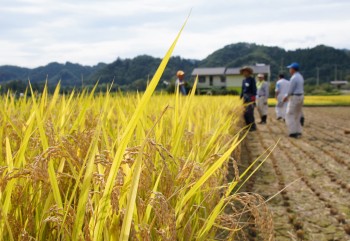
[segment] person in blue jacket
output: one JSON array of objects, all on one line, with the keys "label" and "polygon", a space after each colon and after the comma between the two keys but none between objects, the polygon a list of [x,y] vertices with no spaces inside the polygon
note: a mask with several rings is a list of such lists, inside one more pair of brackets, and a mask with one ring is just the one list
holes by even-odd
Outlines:
[{"label": "person in blue jacket", "polygon": [[257,92],[256,82],[254,77],[252,76],[253,74],[253,70],[250,66],[246,66],[240,69],[240,74],[244,76],[244,78],[242,82],[242,88],[240,97],[242,98],[245,105],[244,116],[244,117],[246,124],[246,125],[250,125],[250,130],[248,131],[255,131],[256,127],[254,115],[255,100]]}]

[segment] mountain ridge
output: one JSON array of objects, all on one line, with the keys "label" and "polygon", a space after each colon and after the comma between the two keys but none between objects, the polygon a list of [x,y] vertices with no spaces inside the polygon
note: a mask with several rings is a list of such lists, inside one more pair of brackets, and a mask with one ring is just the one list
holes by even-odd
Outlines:
[{"label": "mountain ridge", "polygon": [[[286,72],[285,66],[292,62],[299,62],[301,66],[301,71],[305,78],[307,84],[316,84],[317,72],[321,83],[330,81],[336,79],[350,79],[350,50],[344,49],[338,49],[324,45],[319,45],[312,48],[308,48],[292,50],[286,50],[277,46],[268,46],[251,43],[241,42],[227,45],[215,51],[202,60],[190,59],[183,58],[179,56],[172,56],[163,74],[162,79],[168,81],[174,80],[177,69],[183,69],[187,74],[187,79],[195,67],[237,67],[259,63],[269,64],[271,67],[271,79],[275,80],[279,72]],[[162,59],[146,55],[140,55],[133,58],[129,58],[123,59],[118,57],[113,63],[101,63],[91,66],[68,62],[63,64],[56,62],[52,62],[46,65],[35,68],[28,68],[9,65],[0,66],[0,85],[12,81],[20,81],[24,82],[28,80],[36,84],[44,83],[47,79],[48,85],[56,85],[60,80],[62,86],[71,86],[92,85],[99,81],[100,84],[106,84],[114,81],[115,84],[126,89],[144,89],[148,80],[152,77]]]}]

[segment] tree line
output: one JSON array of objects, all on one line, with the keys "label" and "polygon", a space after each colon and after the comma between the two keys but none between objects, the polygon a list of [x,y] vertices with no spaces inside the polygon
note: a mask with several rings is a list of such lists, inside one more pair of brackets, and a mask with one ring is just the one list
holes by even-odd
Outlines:
[{"label": "tree line", "polygon": [[[328,46],[320,45],[313,48],[292,50],[287,50],[277,47],[271,47],[248,43],[236,43],[224,47],[212,53],[206,58],[202,60],[186,59],[176,56],[171,58],[165,71],[158,89],[165,90],[173,87],[176,71],[180,69],[186,73],[186,79],[189,80],[192,70],[197,67],[239,67],[245,65],[253,65],[257,63],[264,63],[271,66],[271,80],[276,80],[278,73],[287,72],[285,66],[291,62],[295,61],[299,62],[307,85],[311,85],[327,83],[335,79],[350,80],[350,51],[337,49]],[[33,87],[39,91],[48,82],[49,89],[53,89],[59,81],[62,87],[61,92],[68,92],[74,89],[92,88],[97,82],[101,91],[108,85],[112,83],[115,90],[128,91],[141,91],[145,90],[147,83],[153,76],[161,60],[148,55],[141,55],[131,59],[124,59],[118,58],[110,64],[100,63],[94,66],[85,66],[68,62],[64,64],[54,62],[47,65],[32,69],[13,66],[0,66],[0,92],[3,93],[10,89],[18,92],[22,92],[28,87],[28,81],[30,81]]]}]

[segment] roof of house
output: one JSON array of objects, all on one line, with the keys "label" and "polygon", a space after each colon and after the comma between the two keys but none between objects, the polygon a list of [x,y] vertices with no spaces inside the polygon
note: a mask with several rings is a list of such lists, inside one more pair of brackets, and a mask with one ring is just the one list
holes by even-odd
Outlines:
[{"label": "roof of house", "polygon": [[224,67],[216,67],[212,68],[195,68],[192,73],[191,75],[194,76],[199,75],[224,75],[225,73],[226,68]]},{"label": "roof of house", "polygon": [[242,68],[236,68],[238,67],[234,68],[230,68],[226,69],[225,75],[226,74],[233,75],[240,74],[240,69]]},{"label": "roof of house", "polygon": [[[266,74],[270,73],[270,65],[261,65],[255,66],[256,65],[252,66],[248,66],[251,67],[253,70],[254,74],[263,73],[261,74]],[[228,75],[239,75],[240,73],[240,69],[242,68],[227,68],[225,74]]]},{"label": "roof of house", "polygon": [[[213,75],[239,75],[240,73],[240,67],[231,68],[219,67],[213,67],[211,68],[195,68],[192,73],[191,75],[193,76],[200,75],[198,76],[204,75],[208,76]],[[248,66],[252,68],[254,73],[256,74],[260,73],[265,74],[269,74],[270,72],[270,65],[255,65],[251,66]]]}]

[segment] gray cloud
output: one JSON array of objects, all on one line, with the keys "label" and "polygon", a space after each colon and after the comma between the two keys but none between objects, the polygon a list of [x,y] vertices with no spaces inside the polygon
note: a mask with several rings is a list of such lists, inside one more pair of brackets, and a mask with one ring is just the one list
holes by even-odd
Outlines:
[{"label": "gray cloud", "polygon": [[347,11],[350,7],[350,2],[345,0],[295,0],[291,2],[273,0],[261,1],[254,0],[236,1],[218,0],[214,1],[204,0],[187,1],[183,0],[151,0],[147,1],[135,0],[102,1],[92,0],[65,1],[52,0],[4,0],[0,7],[0,65],[10,64],[33,67],[46,64],[52,61],[64,62],[69,61],[92,65],[101,61],[110,62],[119,57],[124,58],[133,57],[140,54],[148,54],[159,57],[163,55],[172,42],[191,8],[192,12],[191,16],[174,54],[189,58],[203,58],[217,49],[235,42],[243,41],[283,47],[289,49],[310,47],[320,44],[326,44],[341,48],[350,48],[349,40],[350,35],[346,30],[350,23],[350,18]]}]

